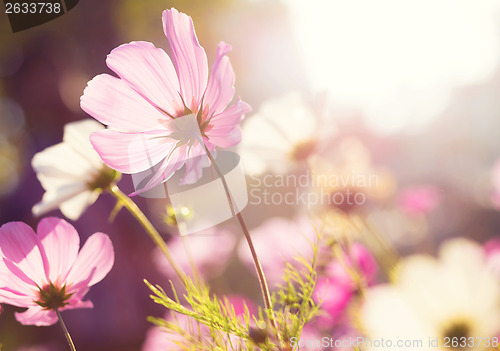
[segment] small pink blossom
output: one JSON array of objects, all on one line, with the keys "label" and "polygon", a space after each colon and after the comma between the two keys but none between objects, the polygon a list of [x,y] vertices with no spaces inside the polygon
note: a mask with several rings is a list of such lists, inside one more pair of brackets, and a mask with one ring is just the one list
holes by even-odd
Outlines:
[{"label": "small pink blossom", "polygon": [[[207,56],[203,48],[199,45],[191,18],[173,8],[163,12],[163,25],[165,34],[169,42],[173,60],[161,49],[148,42],[139,41],[119,46],[108,55],[106,63],[120,78],[101,73],[89,82],[81,99],[81,106],[83,110],[110,128],[91,135],[91,142],[105,163],[112,168],[123,173],[134,174],[158,167],[145,187],[136,193],[148,190],[168,179],[173,173],[185,165],[186,170],[182,183],[194,183],[201,175],[201,167],[205,164],[203,142],[211,152],[216,146],[225,148],[238,144],[241,139],[240,122],[245,112],[251,111],[250,106],[238,99],[233,105],[235,75],[227,54],[231,49],[230,45],[220,41],[217,50],[216,57],[209,77]],[[174,121],[185,116],[190,117],[201,134],[198,139],[194,130],[186,131]]]},{"label": "small pink blossom", "polygon": [[425,214],[430,212],[436,208],[441,203],[442,195],[439,189],[430,185],[421,185],[417,186],[407,187],[400,191],[398,199],[398,206],[405,212],[411,214]]},{"label": "small pink blossom", "polygon": [[90,287],[103,279],[112,268],[114,261],[114,251],[111,241],[107,235],[102,233],[96,233],[90,236],[79,252],[80,238],[74,227],[63,219],[49,217],[41,220],[35,233],[29,226],[22,222],[11,222],[3,225],[0,230],[0,302],[28,308],[25,312],[16,313],[16,318],[21,324],[28,325],[47,326],[58,322],[55,309],[64,310],[80,308],[93,308],[92,301],[82,301]]}]

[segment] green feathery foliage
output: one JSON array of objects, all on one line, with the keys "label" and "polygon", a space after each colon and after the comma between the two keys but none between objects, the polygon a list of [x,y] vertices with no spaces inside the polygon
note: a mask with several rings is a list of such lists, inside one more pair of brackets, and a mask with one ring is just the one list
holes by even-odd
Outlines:
[{"label": "green feathery foliage", "polygon": [[[186,278],[186,292],[183,296],[186,303],[182,304],[172,283],[173,298],[169,297],[161,287],[144,281],[152,292],[151,297],[155,303],[162,305],[172,312],[172,319],[149,317],[149,321],[165,330],[166,336],[178,344],[182,350],[260,350],[264,351],[291,350],[289,342],[292,337],[299,338],[305,324],[319,314],[319,305],[312,299],[317,280],[316,265],[320,239],[319,233],[316,242],[310,243],[313,251],[312,259],[308,260],[303,257],[297,257],[294,263],[287,262],[283,278],[283,283],[278,286],[278,290],[272,294],[272,303],[274,307],[274,314],[279,326],[279,332],[270,326],[270,312],[260,308],[257,315],[251,316],[246,305],[242,316],[237,316],[233,307],[226,298],[222,300],[215,296],[211,296],[209,286],[204,282],[196,281]],[[176,313],[188,316],[191,322],[188,328],[182,328],[176,321]]]}]

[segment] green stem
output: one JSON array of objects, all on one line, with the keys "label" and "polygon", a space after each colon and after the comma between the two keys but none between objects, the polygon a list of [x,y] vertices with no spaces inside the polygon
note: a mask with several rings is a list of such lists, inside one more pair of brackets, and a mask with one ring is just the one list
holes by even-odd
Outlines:
[{"label": "green stem", "polygon": [[139,208],[132,200],[115,185],[112,185],[109,189],[110,193],[116,197],[123,205],[137,220],[143,227],[149,235],[153,241],[160,249],[174,270],[176,274],[183,283],[186,284],[186,279],[185,275],[182,271],[177,265],[172,257],[167,245],[159,233],[156,229]]},{"label": "green stem", "polygon": [[73,342],[71,337],[68,331],[60,313],[58,309],[55,309],[59,322],[62,328],[67,341],[71,351],[76,351],[76,349]]},{"label": "green stem", "polygon": [[205,147],[205,151],[211,163],[222,182],[228,201],[232,215],[237,217],[250,249],[251,253],[257,273],[263,297],[265,306],[269,313],[271,321],[279,336],[278,324],[275,319],[273,311],[273,307],[271,302],[271,298],[267,282],[261,265],[256,252],[249,232],[245,222],[240,212],[235,210],[234,205],[228,185],[223,174],[219,168],[212,155],[204,143],[201,144]]}]

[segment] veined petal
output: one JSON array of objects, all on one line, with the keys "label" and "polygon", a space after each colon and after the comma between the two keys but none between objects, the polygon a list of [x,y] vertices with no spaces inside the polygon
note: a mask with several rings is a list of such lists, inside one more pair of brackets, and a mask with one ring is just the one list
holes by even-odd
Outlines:
[{"label": "veined petal", "polygon": [[101,233],[95,233],[87,239],[66,279],[67,283],[75,285],[86,280],[91,276],[91,279],[85,284],[87,287],[95,284],[103,279],[110,271],[114,263],[114,251],[112,243],[108,235]]},{"label": "veined petal", "polygon": [[122,45],[113,50],[108,56],[106,61],[107,65],[143,97],[155,106],[160,108],[168,113],[172,116],[179,116],[184,114],[184,105],[180,95],[180,90],[178,78],[174,67],[168,55],[161,49],[155,47],[152,43],[140,41]]},{"label": "veined petal", "polygon": [[61,310],[69,310],[83,308],[93,308],[94,306],[92,302],[88,300],[86,301],[79,300],[73,297],[68,300],[68,305],[64,306]]},{"label": "veined petal", "polygon": [[0,288],[0,303],[4,303],[15,306],[20,307],[29,307],[35,305],[33,301],[34,295],[27,295],[21,294],[17,291],[11,288],[4,287],[6,288]]},{"label": "veined petal", "polygon": [[12,272],[8,268],[2,260],[0,260],[0,303],[6,303],[20,307],[28,307],[34,305],[33,298],[34,291],[36,291],[36,286],[25,282]]},{"label": "veined petal", "polygon": [[221,41],[218,46],[215,62],[214,62],[203,101],[203,105],[208,107],[209,111],[208,115],[211,116],[219,113],[225,110],[233,98],[235,90],[234,88],[235,76],[232,66],[226,54],[231,51],[231,46]]},{"label": "veined petal", "polygon": [[162,13],[164,32],[169,42],[179,79],[181,92],[185,105],[194,112],[197,112],[207,85],[208,73],[208,64],[206,54],[204,50],[199,44],[195,32],[191,17],[179,12],[173,8]]},{"label": "veined petal", "polygon": [[0,227],[0,248],[2,256],[8,261],[18,268],[35,284],[42,284],[45,280],[47,276],[44,270],[46,263],[43,258],[42,249],[39,239],[32,229],[24,223],[20,222],[9,222]]},{"label": "veined petal", "polygon": [[162,183],[171,177],[174,173],[176,171],[181,168],[184,164],[188,154],[188,145],[183,145],[178,147],[174,147],[172,151],[167,156],[151,178],[142,189],[140,189],[130,194],[129,196],[135,196],[147,191],[153,188]]},{"label": "veined petal", "polygon": [[79,235],[74,227],[63,219],[52,217],[48,217],[41,220],[37,228],[37,233],[47,257],[49,278],[51,282],[64,284],[68,272],[71,268],[77,257],[80,243]]},{"label": "veined petal", "polygon": [[210,136],[210,142],[215,145],[219,147],[226,148],[236,145],[241,142],[241,135],[242,135],[240,126],[239,125],[234,127],[234,129],[230,130],[227,132],[221,135],[219,134]]},{"label": "veined petal", "polygon": [[98,153],[105,163],[112,168],[123,173],[135,173],[144,171],[151,168],[167,156],[175,145],[175,140],[166,137],[169,132],[165,129],[139,133],[127,133],[111,130],[105,130],[93,133],[90,138],[91,142]]},{"label": "veined petal", "polygon": [[158,120],[167,117],[136,91],[129,86],[125,81],[107,74],[102,74],[93,78],[87,85],[81,98],[81,108],[90,115],[102,123],[118,130],[132,132],[148,130],[156,126]]},{"label": "veined petal", "polygon": [[[180,181],[179,185],[193,184],[201,178],[203,174],[203,168],[210,166],[210,161],[203,146],[196,142],[193,146],[189,151],[189,155],[186,160],[185,165],[185,173]],[[216,157],[213,145],[207,142],[206,141],[206,145],[209,150],[214,158]]]},{"label": "veined petal", "polygon": [[241,132],[239,124],[245,113],[251,111],[251,107],[246,103],[240,100],[239,100],[221,113],[214,116],[209,125],[210,129],[206,130],[206,135],[208,136],[210,143],[220,147],[229,147],[238,144],[241,140]]},{"label": "veined petal", "polygon": [[20,313],[16,312],[15,317],[17,321],[24,325],[47,326],[52,325],[56,323],[58,319],[55,311],[51,310],[45,310],[39,306],[34,306],[29,308],[24,312]]}]

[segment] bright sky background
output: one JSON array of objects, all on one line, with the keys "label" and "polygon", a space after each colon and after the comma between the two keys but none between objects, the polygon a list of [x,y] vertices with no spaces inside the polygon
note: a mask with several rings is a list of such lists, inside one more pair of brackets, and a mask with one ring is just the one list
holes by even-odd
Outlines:
[{"label": "bright sky background", "polygon": [[464,85],[482,82],[490,78],[499,63],[500,0],[493,0],[323,0],[284,0],[289,8],[296,38],[313,91],[327,90],[336,107],[360,109],[364,112],[373,126],[384,132],[396,131],[403,127],[424,125],[444,109],[453,90]]}]

